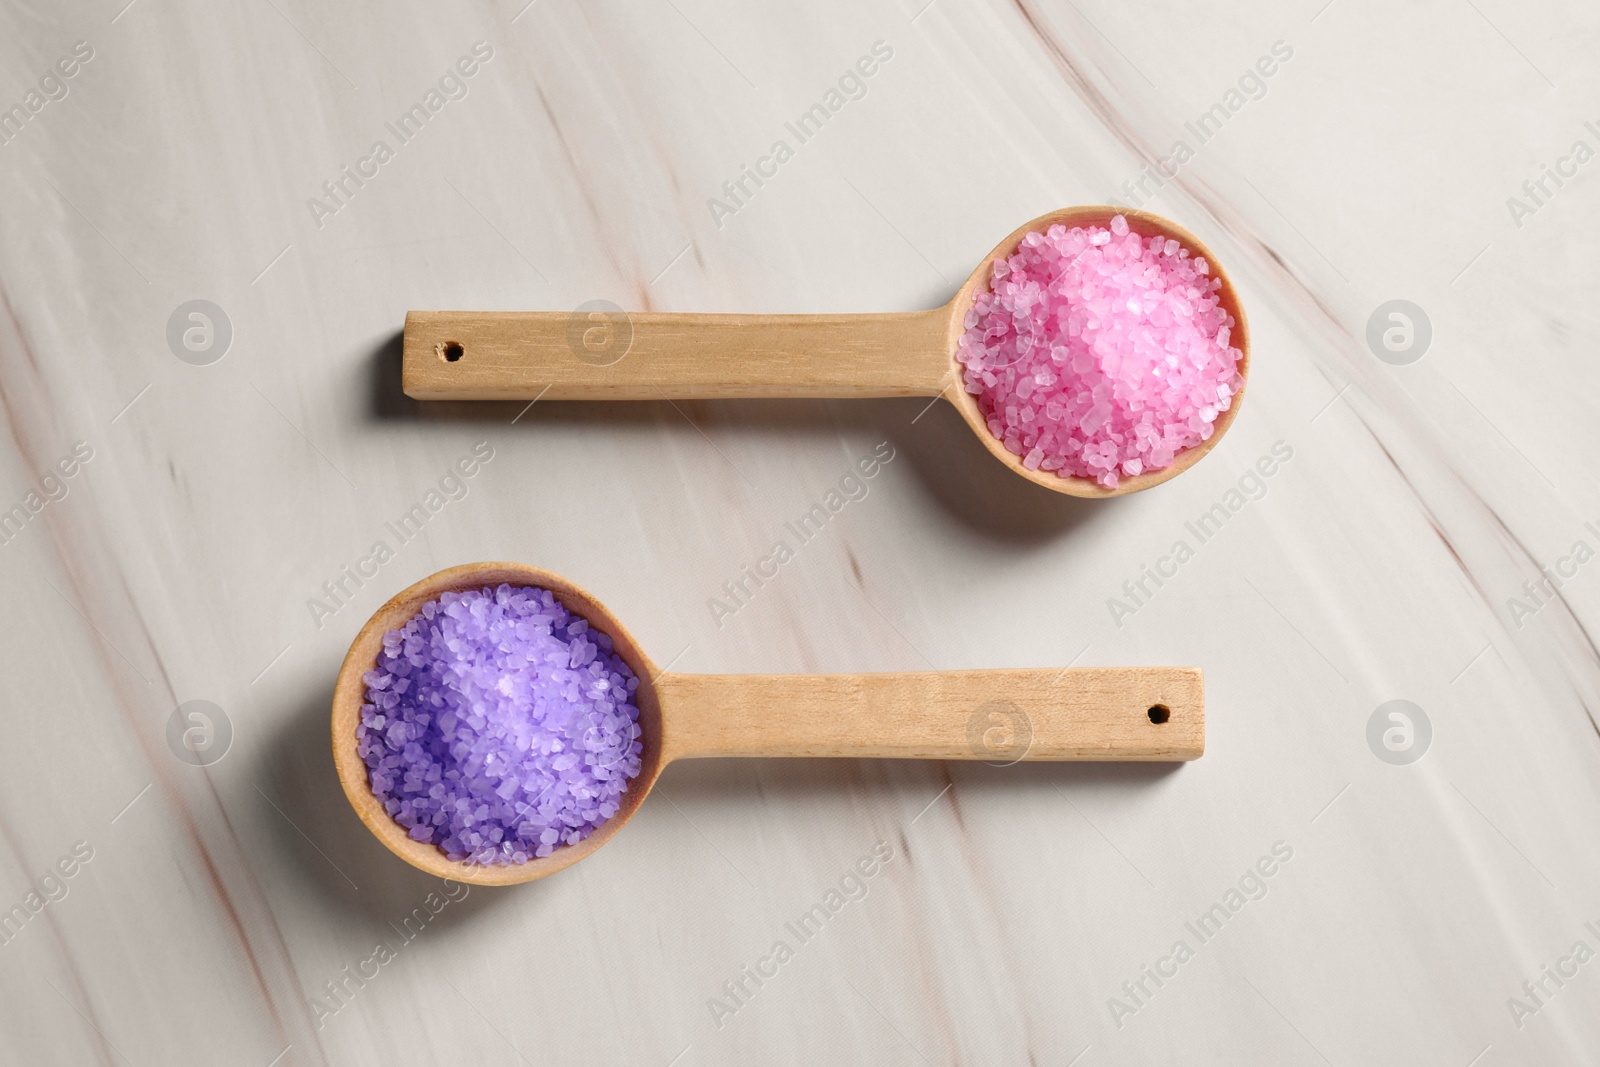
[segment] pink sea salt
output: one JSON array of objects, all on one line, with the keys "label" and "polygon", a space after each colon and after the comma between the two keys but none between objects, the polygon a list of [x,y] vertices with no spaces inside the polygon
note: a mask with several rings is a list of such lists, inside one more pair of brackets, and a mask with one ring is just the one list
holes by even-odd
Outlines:
[{"label": "pink sea salt", "polygon": [[1208,439],[1242,387],[1241,350],[1228,344],[1235,320],[1219,303],[1220,282],[1205,259],[1194,256],[1176,240],[1132,233],[1125,216],[1116,215],[1108,227],[1054,227],[1027,234],[1009,257],[994,260],[989,287],[980,289],[966,315],[958,349],[966,390],[975,395],[989,431],[1030,470],[1040,469],[1116,487],[1120,478],[1163,469],[1181,452]]},{"label": "pink sea salt", "polygon": [[611,638],[571,613],[548,589],[503,586],[447,594],[427,603],[405,626],[386,634],[374,669],[364,675],[367,690],[357,729],[358,746],[375,796],[413,839],[436,845],[448,858],[480,864],[520,863],[582,840],[616,814],[629,782],[640,773],[642,746],[634,697],[639,679],[614,650]]}]

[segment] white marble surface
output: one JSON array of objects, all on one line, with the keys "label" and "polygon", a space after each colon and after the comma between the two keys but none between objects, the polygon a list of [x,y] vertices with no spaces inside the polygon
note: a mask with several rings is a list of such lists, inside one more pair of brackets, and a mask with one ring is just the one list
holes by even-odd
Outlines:
[{"label": "white marble surface", "polygon": [[[0,552],[6,599],[0,905],[28,916],[0,947],[0,1060],[28,1064],[733,1063],[1510,1065],[1600,1060],[1600,960],[1562,963],[1578,940],[1600,953],[1600,752],[1596,724],[1600,563],[1586,562],[1531,615],[1508,602],[1579,541],[1600,549],[1596,484],[1596,161],[1514,217],[1506,201],[1600,124],[1594,8],[1570,0],[1202,4],[918,1],[741,5],[719,0],[421,2],[68,0],[0,8],[0,105],[11,106],[81,40],[94,54],[0,149],[0,506],[16,504],[81,440],[94,455]],[[336,788],[325,734],[332,676],[359,623],[391,592],[444,565],[495,557],[539,563],[595,590],[661,662],[694,671],[842,671],[1062,664],[1198,664],[1207,670],[1208,753],[1182,768],[850,762],[675,765],[634,823],[588,862],[544,882],[450,902],[408,941],[397,928],[437,887],[366,835]],[[1254,331],[1254,374],[1241,418],[1215,454],[1168,486],[1112,503],[1073,502],[1004,473],[948,408],[910,400],[578,405],[416,405],[397,391],[397,334],[407,308],[569,309],[595,298],[632,308],[782,312],[908,310],[941,303],[998,236],[1050,207],[1106,200],[1187,135],[1194,155],[1147,202],[1210,242],[1240,284]],[[880,441],[896,457],[779,578],[717,627],[707,599]],[[316,620],[307,603],[481,440],[495,457],[349,604]],[[894,53],[840,112],[719,228],[706,203],[879,40]],[[307,203],[480,40],[493,58],[336,213],[316,221]],[[1294,456],[1149,600],[1117,624],[1107,604],[1281,440]],[[880,841],[893,853],[850,904],[731,1014],[713,1000]],[[193,699],[220,705],[235,735],[225,758],[201,769],[175,759],[165,731],[176,706]],[[1425,308],[1434,338],[1421,361],[1392,367],[1367,349],[1368,315],[1397,297]],[[224,308],[234,333],[225,359],[193,367],[168,350],[167,319],[193,298]],[[1393,698],[1424,708],[1434,735],[1421,761],[1390,766],[1368,748],[1368,717]],[[1293,53],[1203,146],[1184,130],[1280,40]],[[1187,927],[1278,844],[1289,857],[1204,945]],[[1182,939],[1191,956],[1136,1002],[1123,989]],[[324,988],[384,942],[394,957],[335,1002]]]}]

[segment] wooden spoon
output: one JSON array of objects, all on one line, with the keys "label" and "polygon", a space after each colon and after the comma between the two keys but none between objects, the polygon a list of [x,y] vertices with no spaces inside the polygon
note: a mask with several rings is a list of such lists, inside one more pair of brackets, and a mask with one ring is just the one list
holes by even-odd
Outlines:
[{"label": "wooden spoon", "polygon": [[[666,766],[674,760],[709,757],[814,757],[982,759],[1009,765],[1020,760],[1173,761],[1198,758],[1204,747],[1203,679],[1199,668],[1078,668],[821,675],[693,675],[660,672],[618,620],[588,593],[556,574],[523,564],[490,562],[451,567],[403,590],[375,613],[356,637],[339,672],[332,708],[332,748],[339,778],[360,819],[394,854],[432,875],[480,885],[507,885],[541,878],[586,857],[610,839],[634,814]],[[451,861],[436,846],[412,840],[371,791],[367,767],[357,750],[356,732],[365,693],[363,674],[374,667],[385,634],[409,621],[425,603],[447,593],[503,584],[549,589],[568,609],[611,637],[616,651],[641,680],[635,697],[643,745],[641,773],[630,783],[617,814],[587,839],[519,865],[487,866]]]},{"label": "wooden spoon", "polygon": [[1119,212],[1139,235],[1171,237],[1208,262],[1221,282],[1220,303],[1234,321],[1230,343],[1241,350],[1240,374],[1248,375],[1249,343],[1245,317],[1234,288],[1214,256],[1192,233],[1157,215],[1107,206],[1084,206],[1053,212],[1025,224],[994,248],[945,307],[922,312],[843,315],[749,315],[624,312],[612,305],[594,311],[589,304],[572,313],[410,311],[404,329],[403,389],[419,400],[637,400],[695,398],[942,396],[952,402],[992,454],[1028,480],[1072,496],[1098,498],[1123,495],[1159,484],[1193,465],[1220,440],[1239,412],[1243,390],[1217,419],[1211,438],[1179,454],[1168,467],[1121,479],[1113,490],[1087,479],[1028,469],[988,429],[975,396],[966,391],[956,353],[965,315],[980,287],[988,286],[993,260],[1011,254],[1025,235],[1059,223],[1068,226],[1105,226]]}]

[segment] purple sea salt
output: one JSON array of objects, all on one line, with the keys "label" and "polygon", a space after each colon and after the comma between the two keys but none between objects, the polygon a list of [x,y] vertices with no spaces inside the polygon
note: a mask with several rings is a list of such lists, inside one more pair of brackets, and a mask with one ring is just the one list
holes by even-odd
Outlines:
[{"label": "purple sea salt", "polygon": [[445,595],[427,603],[404,627],[386,633],[376,666],[363,677],[368,689],[356,733],[374,795],[413,839],[434,844],[450,859],[480,864],[517,864],[583,840],[616,814],[630,780],[640,774],[642,745],[634,696],[639,680],[613,649],[612,639],[570,612],[547,589],[502,586]]}]

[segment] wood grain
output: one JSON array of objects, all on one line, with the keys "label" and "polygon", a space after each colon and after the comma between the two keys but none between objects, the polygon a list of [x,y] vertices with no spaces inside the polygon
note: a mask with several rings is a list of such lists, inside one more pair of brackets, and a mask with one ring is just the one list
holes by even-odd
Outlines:
[{"label": "wood grain", "polygon": [[[663,712],[665,760],[713,756],[905,758],[1011,761],[1024,760],[1187,760],[1199,757],[1204,749],[1203,681],[1199,668],[1006,669],[941,672],[791,675],[663,675],[654,683]],[[1150,708],[1165,708],[1169,717],[1159,724],[1151,720]]]},{"label": "wood grain", "polygon": [[1241,350],[1240,375],[1248,382],[1250,333],[1236,289],[1210,250],[1195,235],[1160,215],[1105,205],[1067,207],[1028,221],[994,247],[945,306],[924,312],[849,315],[745,315],[637,312],[586,305],[571,312],[410,311],[405,322],[402,378],[405,394],[420,400],[622,400],[921,396],[941,395],[954,405],[987,450],[1016,474],[1058,493],[1092,499],[1122,496],[1161,484],[1197,463],[1223,438],[1242,406],[1243,384],[1207,440],[1178,454],[1170,466],[1121,479],[1114,489],[1091,480],[1028,468],[990,432],[976,397],[965,389],[956,353],[966,314],[980,288],[988,285],[993,262],[1011,253],[1026,234],[1054,226],[1104,226],[1121,213],[1134,233],[1175,239],[1208,262],[1220,283],[1220,305],[1235,319],[1230,341]]},{"label": "wood grain", "polygon": [[[1024,760],[1171,761],[1199,758],[1204,748],[1203,680],[1199,668],[1052,668],[900,673],[761,675],[700,675],[661,673],[619,620],[596,597],[554,572],[515,562],[485,562],[446,568],[402,590],[376,611],[355,637],[338,674],[332,706],[331,737],[334,762],[344,793],[365,827],[405,862],[437,876],[479,885],[508,885],[544,877],[590,855],[615,835],[645,801],[665,767],[675,759],[715,757],[829,757],[982,760],[1007,764]],[[612,637],[616,650],[641,680],[635,695],[643,746],[640,773],[625,793],[617,814],[586,840],[516,866],[485,867],[450,860],[433,845],[413,840],[375,797],[355,738],[366,682],[386,633],[403,625],[427,602],[448,593],[495,586],[504,583],[549,589],[568,609]]]},{"label": "wood grain", "polygon": [[409,312],[405,327],[403,384],[406,394],[423,400],[552,400],[931,396],[940,393],[949,368],[944,311],[873,315],[753,315],[574,312]]}]

